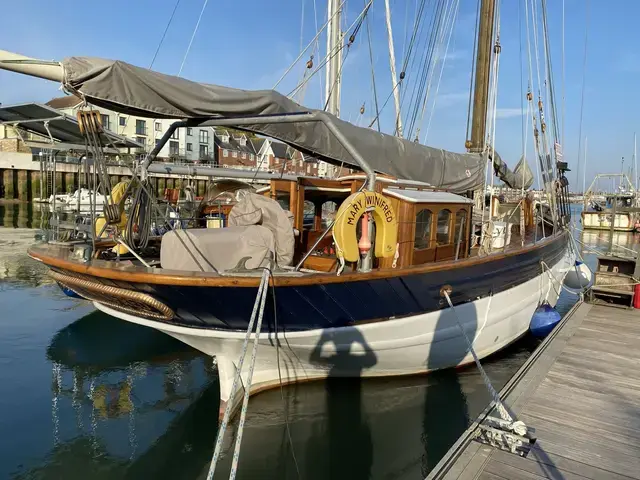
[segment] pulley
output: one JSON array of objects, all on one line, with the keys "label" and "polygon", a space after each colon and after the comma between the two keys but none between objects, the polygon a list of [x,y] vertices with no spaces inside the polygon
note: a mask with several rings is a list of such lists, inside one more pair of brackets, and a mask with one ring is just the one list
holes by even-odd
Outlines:
[{"label": "pulley", "polygon": [[309,60],[306,63],[306,68],[308,69],[312,69],[313,67],[313,63],[314,55],[311,55]]}]

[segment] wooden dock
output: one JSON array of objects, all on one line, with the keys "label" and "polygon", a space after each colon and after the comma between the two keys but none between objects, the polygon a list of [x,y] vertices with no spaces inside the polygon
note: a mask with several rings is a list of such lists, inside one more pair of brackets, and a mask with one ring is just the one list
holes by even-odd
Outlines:
[{"label": "wooden dock", "polygon": [[590,479],[615,480],[640,479],[640,311],[581,303],[573,308],[554,331],[539,347],[501,392],[501,398],[526,425],[535,429],[536,442],[526,458],[480,443],[473,439],[481,422],[489,415],[498,417],[489,406],[449,451],[426,479],[467,480],[473,479],[486,480]]}]

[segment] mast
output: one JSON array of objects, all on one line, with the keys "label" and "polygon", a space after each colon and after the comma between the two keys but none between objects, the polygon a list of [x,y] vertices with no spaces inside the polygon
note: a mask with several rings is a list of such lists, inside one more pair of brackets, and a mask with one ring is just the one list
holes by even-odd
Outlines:
[{"label": "mast", "polygon": [[326,65],[326,75],[325,98],[326,111],[338,117],[340,116],[340,91],[341,87],[340,74],[342,59],[341,43],[342,37],[340,26],[341,14],[339,0],[328,0],[327,50],[328,61]]},{"label": "mast", "polygon": [[471,138],[467,143],[468,151],[477,153],[483,152],[486,144],[486,122],[488,106],[489,89],[493,43],[493,34],[495,7],[495,0],[481,0],[476,63],[474,84],[473,101],[473,111],[471,125]]},{"label": "mast", "polygon": [[385,0],[385,10],[386,26],[388,38],[388,42],[390,66],[392,81],[393,95],[394,99],[396,119],[395,126],[395,134],[399,137],[403,137],[402,126],[402,122],[400,112],[400,92],[397,78],[395,53],[392,29],[389,0]]},{"label": "mast", "polygon": [[[342,35],[340,25],[341,17],[340,0],[328,0],[327,49],[326,78],[325,87],[325,110],[339,118],[340,114],[341,81],[342,53],[341,43],[342,41]],[[334,176],[335,169],[332,165],[323,162],[323,167],[324,175],[330,178]]]}]

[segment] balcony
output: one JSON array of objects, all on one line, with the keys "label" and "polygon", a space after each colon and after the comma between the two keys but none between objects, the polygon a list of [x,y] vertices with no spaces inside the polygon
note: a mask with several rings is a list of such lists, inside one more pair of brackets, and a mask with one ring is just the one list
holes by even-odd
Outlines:
[{"label": "balcony", "polygon": [[142,125],[136,124],[135,133],[137,135],[142,135],[147,136],[148,134],[148,127],[147,129],[146,125]]}]

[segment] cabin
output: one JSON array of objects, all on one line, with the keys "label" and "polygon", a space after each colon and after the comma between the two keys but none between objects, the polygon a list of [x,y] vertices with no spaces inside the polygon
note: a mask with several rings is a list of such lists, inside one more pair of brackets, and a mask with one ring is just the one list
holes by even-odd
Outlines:
[{"label": "cabin", "polygon": [[[448,192],[435,190],[422,182],[403,181],[380,175],[377,179],[377,190],[388,200],[398,224],[396,252],[392,257],[374,258],[373,268],[381,269],[402,268],[436,262],[466,258],[471,251],[471,220],[473,201],[468,198]],[[294,266],[303,260],[302,268],[322,272],[333,272],[338,270],[338,263],[332,230],[327,231],[340,205],[352,194],[360,190],[366,178],[362,173],[334,179],[326,179],[303,177],[271,180],[270,185],[259,189],[254,192],[276,200],[285,211],[290,212],[295,239]],[[215,195],[208,195],[209,201],[201,213],[208,218],[204,224],[212,227],[227,226],[226,219],[233,205],[230,201],[228,180],[226,187],[218,190],[225,191],[224,199],[216,208]],[[252,188],[248,185],[237,182],[237,188]],[[346,267],[355,270],[356,264]]]}]

